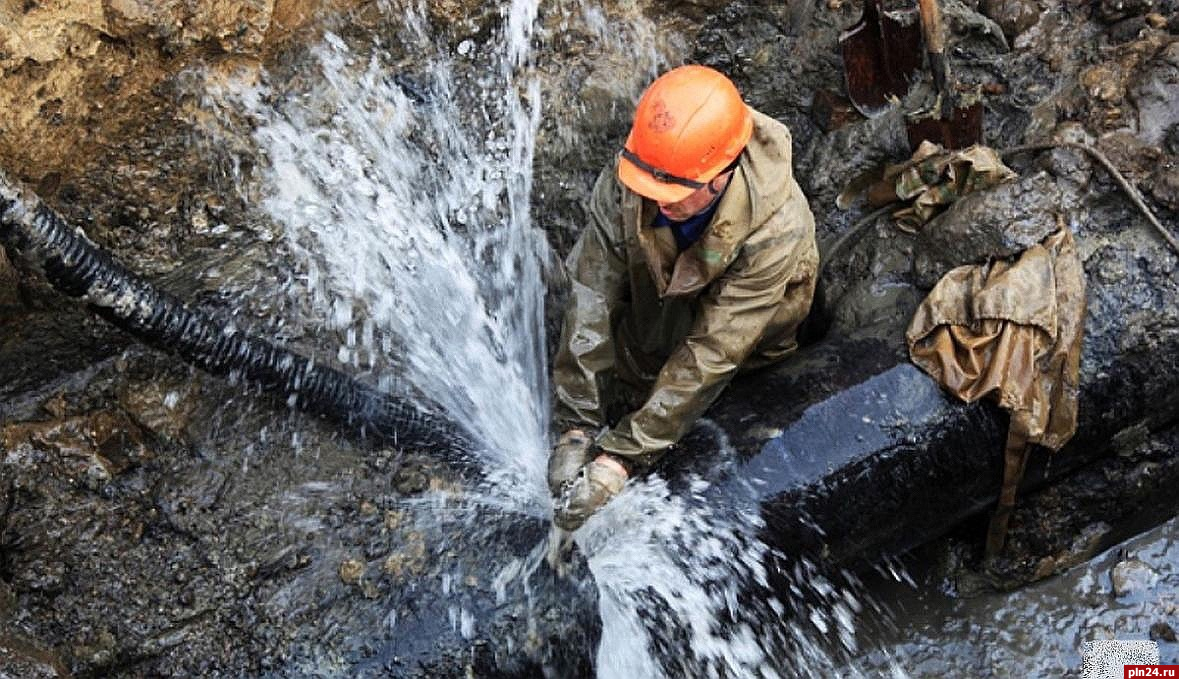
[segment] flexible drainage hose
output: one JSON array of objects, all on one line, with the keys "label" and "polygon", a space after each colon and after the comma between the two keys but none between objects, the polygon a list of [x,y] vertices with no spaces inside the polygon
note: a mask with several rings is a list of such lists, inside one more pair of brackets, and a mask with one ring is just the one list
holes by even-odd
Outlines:
[{"label": "flexible drainage hose", "polygon": [[288,404],[337,422],[377,443],[452,455],[474,450],[464,431],[440,416],[425,402],[387,394],[295,353],[240,332],[206,312],[191,308],[125,268],[52,211],[32,192],[21,188],[0,171],[0,242],[19,251],[43,269],[51,285],[64,294],[85,299],[96,313],[145,343],[176,354],[189,363],[219,377],[237,373],[272,394],[284,396]]}]

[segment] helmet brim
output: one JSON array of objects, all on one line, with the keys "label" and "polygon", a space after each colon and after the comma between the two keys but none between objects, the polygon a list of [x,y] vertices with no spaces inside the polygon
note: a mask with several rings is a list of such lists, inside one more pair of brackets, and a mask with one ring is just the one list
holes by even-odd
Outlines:
[{"label": "helmet brim", "polygon": [[660,181],[625,158],[620,157],[617,172],[619,180],[633,192],[659,203],[676,203],[683,200],[696,191],[696,189],[671,183]]}]

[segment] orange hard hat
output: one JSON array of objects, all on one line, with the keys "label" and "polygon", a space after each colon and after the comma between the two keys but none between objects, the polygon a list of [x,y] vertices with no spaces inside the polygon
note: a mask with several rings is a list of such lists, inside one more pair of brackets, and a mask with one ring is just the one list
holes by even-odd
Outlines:
[{"label": "orange hard hat", "polygon": [[631,130],[621,154],[618,169],[619,179],[634,192],[661,203],[673,203],[684,199],[716,176],[739,156],[752,134],[752,115],[734,84],[723,74],[706,66],[686,65],[671,70],[656,79],[647,89],[638,102]]}]

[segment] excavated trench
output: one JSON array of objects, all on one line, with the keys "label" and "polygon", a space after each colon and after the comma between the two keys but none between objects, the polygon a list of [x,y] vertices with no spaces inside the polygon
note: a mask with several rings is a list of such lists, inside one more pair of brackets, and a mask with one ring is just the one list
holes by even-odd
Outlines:
[{"label": "excavated trench", "polygon": [[[142,346],[52,290],[29,259],[13,250],[0,266],[0,672],[18,676],[266,675],[531,676],[542,666],[568,677],[617,666],[596,657],[600,596],[582,561],[574,578],[558,578],[543,565],[544,517],[492,510],[424,446],[400,450],[342,436],[341,428],[285,410],[263,379],[224,382]],[[665,470],[674,494],[706,478],[717,506],[761,504],[772,567],[787,573],[805,552],[819,565],[856,566],[911,549],[918,566],[954,555],[942,577],[993,592],[1065,571],[1177,511],[1168,486],[1179,474],[1174,453],[1179,316],[1176,256],[1150,232],[1102,170],[1080,154],[1062,149],[1015,161],[1015,168],[1059,189],[1032,206],[1064,219],[1076,235],[1090,284],[1079,433],[1056,458],[1033,458],[1006,553],[980,568],[980,525],[998,487],[1003,418],[992,406],[952,404],[905,360],[900,332],[929,283],[920,242],[883,220],[828,259],[821,336],[780,369],[737,382],[683,446],[676,469]],[[397,36],[402,16],[385,5],[256,1],[228,11],[211,3],[127,4],[118,11],[74,13],[38,4],[3,11],[5,105],[0,166],[135,271],[179,298],[341,374],[355,369],[335,351],[343,337],[317,333],[309,310],[275,292],[290,285],[289,248],[259,204],[265,193],[249,115],[208,99],[215,84],[260,77],[296,92],[316,75],[308,53],[327,27],[355,47],[383,38],[406,96],[429,99],[427,68]],[[796,172],[818,218],[821,242],[833,243],[864,209],[837,210],[834,198],[859,173],[909,155],[899,119],[844,120],[815,105],[817,92],[841,93],[836,36],[860,11],[843,3],[560,3],[541,8],[532,42],[545,111],[538,127],[532,199],[535,220],[561,255],[579,232],[587,188],[624,133],[631,100],[659,68],[688,59],[730,72],[752,104],[789,124],[795,136]],[[946,4],[957,76],[986,93],[986,140],[996,147],[1061,138],[1091,140],[1145,191],[1148,203],[1173,230],[1179,205],[1179,44],[1173,3],[1020,3]],[[503,17],[478,3],[430,3],[425,15],[443,50],[459,54],[454,78],[476,84]],[[665,672],[701,670],[673,645],[691,633],[655,587],[645,625],[681,630],[655,639]],[[898,645],[891,660],[916,675],[958,675],[969,662],[939,664]],[[829,654],[872,675],[889,664],[836,647]],[[781,671],[807,675],[823,666],[809,646]],[[810,591],[786,600],[796,616],[832,602]],[[1112,632],[1139,638],[1139,627],[1171,615],[1162,608]],[[547,310],[550,339],[558,321],[562,288],[553,280]],[[767,649],[779,631],[762,620]],[[1166,577],[1159,598],[1175,597]],[[1176,655],[1163,633],[1164,658]]]}]

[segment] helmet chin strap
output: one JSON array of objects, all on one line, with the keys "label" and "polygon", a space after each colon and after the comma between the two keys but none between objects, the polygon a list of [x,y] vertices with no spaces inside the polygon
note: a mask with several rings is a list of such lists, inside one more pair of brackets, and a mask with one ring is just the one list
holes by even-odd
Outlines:
[{"label": "helmet chin strap", "polygon": [[674,184],[690,188],[697,189],[703,188],[706,184],[701,182],[677,176],[647,163],[641,159],[634,153],[624,147],[620,153],[622,157],[649,174],[660,182]]}]

